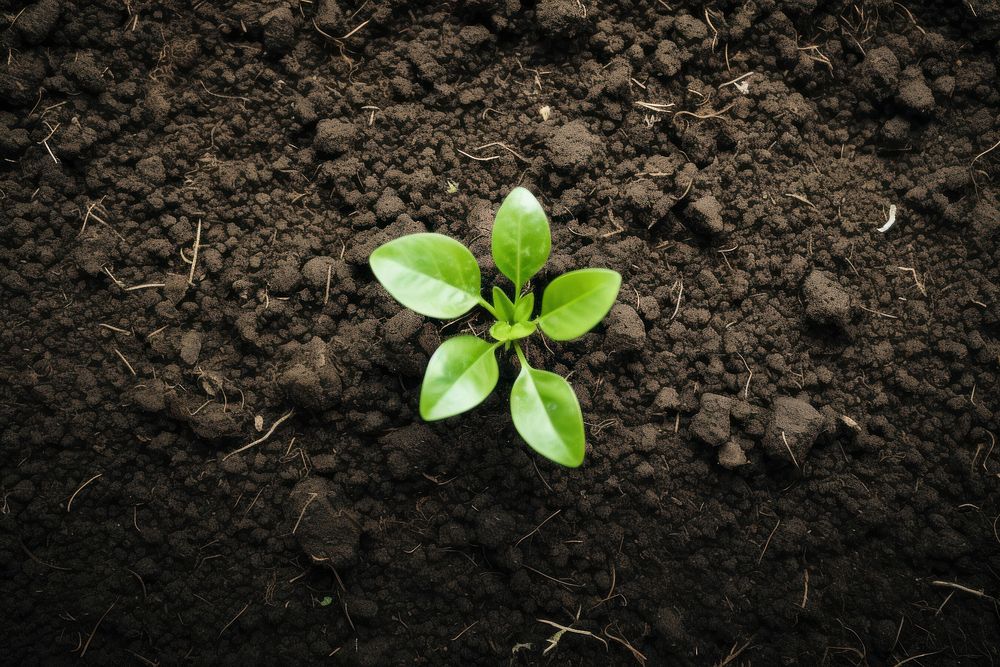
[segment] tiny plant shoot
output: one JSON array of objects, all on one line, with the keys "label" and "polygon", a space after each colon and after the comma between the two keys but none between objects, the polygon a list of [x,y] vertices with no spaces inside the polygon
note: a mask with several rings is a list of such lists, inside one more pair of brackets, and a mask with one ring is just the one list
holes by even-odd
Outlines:
[{"label": "tiny plant shoot", "polygon": [[459,335],[445,341],[430,358],[422,384],[419,407],[422,418],[431,422],[460,414],[482,403],[495,388],[499,375],[496,350],[513,348],[522,368],[512,387],[510,403],[513,422],[520,436],[539,454],[563,466],[578,467],[585,455],[584,425],[578,399],[568,382],[557,374],[530,367],[521,343],[539,329],[552,340],[565,341],[581,337],[599,323],[615,303],[622,277],[613,270],[593,268],[571,271],[552,280],[542,294],[540,313],[535,317],[535,294],[523,291],[526,284],[547,262],[551,247],[551,232],[542,206],[528,190],[519,186],[508,195],[497,212],[492,231],[492,253],[497,267],[513,284],[513,299],[499,287],[492,287],[492,303],[482,297],[480,268],[474,256],[461,242],[437,233],[411,234],[385,243],[370,255],[370,264],[376,278],[397,301],[420,314],[445,320],[460,317],[479,304],[496,319],[489,331],[491,342],[471,335]]}]

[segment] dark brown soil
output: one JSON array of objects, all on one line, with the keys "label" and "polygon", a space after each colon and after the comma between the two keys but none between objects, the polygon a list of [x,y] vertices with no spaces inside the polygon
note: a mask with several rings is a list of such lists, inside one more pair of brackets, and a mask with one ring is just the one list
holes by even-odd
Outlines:
[{"label": "dark brown soil", "polygon": [[[3,0],[0,21],[0,465],[0,660],[7,664],[319,664],[329,656],[346,664],[995,665],[1000,659],[1000,448],[996,447],[1000,352],[999,187],[1000,89],[997,72],[1000,5],[996,0],[727,1],[471,0],[423,4],[398,0],[130,1]],[[404,312],[373,280],[365,259],[379,242],[430,229],[464,240],[481,259],[488,282],[498,275],[488,257],[491,217],[505,193],[519,183],[538,193],[551,215],[554,255],[535,288],[566,269],[606,265],[624,274],[622,296],[603,327],[576,342],[529,348],[536,365],[571,375],[588,422],[589,458],[577,472],[540,461],[518,440],[506,410],[515,363],[505,359],[498,393],[470,415],[422,424],[416,405],[423,366],[441,338],[487,325],[483,315],[447,324]]]}]

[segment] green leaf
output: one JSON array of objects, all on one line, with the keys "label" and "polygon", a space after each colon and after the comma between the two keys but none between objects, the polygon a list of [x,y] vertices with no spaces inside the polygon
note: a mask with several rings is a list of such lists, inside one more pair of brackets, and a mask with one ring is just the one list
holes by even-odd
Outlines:
[{"label": "green leaf", "polygon": [[512,388],[511,397],[511,410],[513,422],[518,432],[531,448],[543,456],[559,464],[569,467],[577,467],[583,462],[585,451],[585,440],[583,418],[577,397],[567,381],[555,373],[531,368],[522,363],[522,369]]},{"label": "green leaf", "polygon": [[507,322],[496,322],[490,328],[489,333],[491,337],[498,341],[506,341],[510,340],[510,336],[511,324]]},{"label": "green leaf", "polygon": [[534,306],[534,293],[529,293],[523,296],[521,300],[516,305],[514,311],[514,322],[522,322],[530,319]]},{"label": "green leaf", "polygon": [[369,262],[376,277],[389,293],[403,305],[423,315],[444,319],[459,317],[476,305],[480,297],[481,279],[478,263],[470,251],[458,241],[444,235],[431,233],[421,233],[404,236],[384,244],[371,253]]},{"label": "green leaf", "polygon": [[459,414],[476,406],[486,399],[495,387],[500,373],[494,352],[499,343],[493,344],[474,336],[463,335],[448,339],[434,352],[426,369],[420,397],[420,414],[424,420],[435,421]]},{"label": "green leaf", "polygon": [[514,317],[515,311],[515,306],[501,288],[494,286],[492,291],[493,297],[493,305],[498,314],[508,322],[516,321]]},{"label": "green leaf", "polygon": [[504,342],[516,340],[527,337],[534,333],[537,328],[536,324],[532,322],[519,322],[512,324],[505,322],[497,322],[490,328],[490,334],[495,340]]},{"label": "green leaf", "polygon": [[512,325],[510,330],[511,340],[527,337],[534,333],[537,329],[537,325],[532,322],[517,322]]},{"label": "green leaf", "polygon": [[492,252],[497,268],[514,283],[516,295],[528,280],[543,267],[549,256],[551,245],[551,235],[547,219],[541,206],[534,196],[524,187],[516,187],[505,199],[497,213],[492,232]]},{"label": "green leaf", "polygon": [[569,340],[582,336],[599,323],[610,310],[616,299],[621,283],[621,277],[617,272],[606,269],[583,269],[569,272],[558,277],[547,286],[543,294],[541,316],[537,322],[546,335],[555,340]]}]

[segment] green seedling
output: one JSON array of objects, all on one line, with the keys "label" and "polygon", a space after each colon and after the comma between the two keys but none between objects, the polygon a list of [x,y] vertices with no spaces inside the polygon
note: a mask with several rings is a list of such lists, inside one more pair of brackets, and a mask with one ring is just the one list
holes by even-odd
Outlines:
[{"label": "green seedling", "polygon": [[481,273],[476,259],[462,243],[437,233],[410,234],[385,243],[370,255],[370,265],[377,279],[396,300],[419,314],[445,320],[461,317],[479,304],[497,320],[489,330],[491,342],[472,335],[459,335],[444,341],[429,360],[421,390],[419,408],[422,419],[436,421],[468,411],[483,402],[494,390],[499,376],[497,349],[514,350],[522,368],[512,387],[510,402],[513,425],[529,446],[541,455],[564,466],[579,467],[585,456],[585,435],[581,409],[573,389],[561,375],[530,367],[521,343],[539,330],[555,341],[568,341],[586,334],[604,318],[616,300],[622,277],[613,270],[593,268],[571,271],[554,279],[543,291],[540,312],[536,317],[534,293],[524,291],[525,285],[547,262],[551,247],[550,227],[541,205],[527,189],[518,187],[507,196],[496,215],[492,233],[492,253],[497,267],[513,284],[513,300],[499,287],[492,288],[492,303],[481,296]]}]

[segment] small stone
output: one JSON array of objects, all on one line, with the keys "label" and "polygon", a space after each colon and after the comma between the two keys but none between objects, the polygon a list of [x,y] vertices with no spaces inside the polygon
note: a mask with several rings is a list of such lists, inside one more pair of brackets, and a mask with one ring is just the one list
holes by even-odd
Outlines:
[{"label": "small stone", "polygon": [[180,355],[182,360],[187,364],[192,366],[196,364],[200,355],[203,341],[203,333],[196,331],[190,331],[185,333],[182,337],[180,345]]},{"label": "small stone", "polygon": [[779,397],[774,401],[772,417],[763,439],[764,448],[768,455],[792,464],[800,469],[806,458],[821,430],[824,422],[823,416],[807,402],[800,399],[789,397]]},{"label": "small stone", "polygon": [[723,467],[731,470],[749,463],[742,448],[736,441],[730,440],[723,445],[718,451],[718,462]]},{"label": "small stone", "polygon": [[733,399],[725,396],[709,393],[704,393],[701,398],[701,406],[699,411],[691,421],[691,431],[694,436],[711,446],[718,447],[725,443],[730,438],[730,418]]},{"label": "small stone", "polygon": [[722,216],[722,205],[713,195],[706,195],[693,202],[686,210],[687,217],[694,231],[711,237],[720,236],[725,233],[725,226]]},{"label": "small stone", "polygon": [[330,155],[339,155],[348,151],[359,136],[360,132],[357,126],[352,123],[335,119],[326,119],[318,122],[316,130],[316,134],[313,145],[318,152]]},{"label": "small stone", "polygon": [[860,433],[861,432],[861,428],[857,421],[846,415],[842,415],[838,418],[842,424],[852,431]]},{"label": "small stone", "polygon": [[806,278],[803,285],[803,295],[805,302],[805,310],[807,318],[814,322],[821,324],[834,324],[842,327],[847,324],[850,316],[851,298],[829,273],[814,269]]}]

